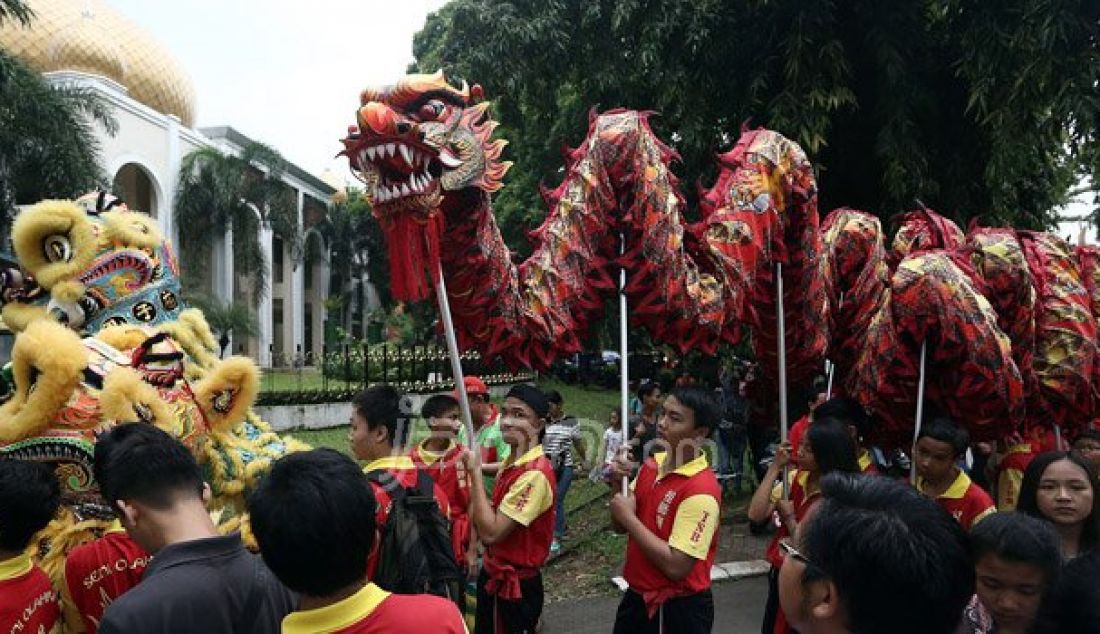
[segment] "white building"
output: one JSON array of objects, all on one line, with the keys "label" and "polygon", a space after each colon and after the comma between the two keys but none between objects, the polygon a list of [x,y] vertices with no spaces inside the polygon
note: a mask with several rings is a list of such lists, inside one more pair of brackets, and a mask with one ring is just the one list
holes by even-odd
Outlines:
[{"label": "white building", "polygon": [[[145,211],[156,218],[164,234],[177,242],[173,214],[181,158],[196,149],[209,145],[227,153],[237,153],[251,140],[229,126],[193,129],[197,97],[188,75],[167,51],[138,26],[100,0],[30,0],[35,17],[28,28],[9,20],[0,30],[0,46],[46,76],[49,81],[73,83],[96,90],[112,105],[119,130],[113,137],[100,130],[103,169],[113,180],[113,191],[133,209]],[[260,337],[232,343],[232,351],[251,355],[264,366],[285,364],[294,353],[320,353],[324,339],[325,300],[329,294],[329,273],[327,265],[294,264],[287,245],[268,228],[261,228],[261,240],[267,261],[270,292],[255,305],[260,323]],[[307,230],[323,219],[336,188],[290,163],[282,180],[296,195],[299,225],[314,241],[320,236]],[[248,295],[240,292],[244,281],[233,272],[233,237],[231,232],[212,247],[210,291],[223,303]]]}]

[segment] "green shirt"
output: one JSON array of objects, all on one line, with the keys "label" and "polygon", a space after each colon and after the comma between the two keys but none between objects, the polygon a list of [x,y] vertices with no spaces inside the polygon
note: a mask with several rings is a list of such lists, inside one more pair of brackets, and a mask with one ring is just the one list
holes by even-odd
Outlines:
[{"label": "green shirt", "polygon": [[[502,462],[510,456],[510,447],[503,439],[501,430],[499,413],[495,412],[492,421],[476,431],[476,446],[480,448],[481,463],[495,463]],[[483,475],[486,491],[491,495],[496,477],[488,475]],[[457,435],[461,444],[468,445],[466,435],[466,428],[464,424]]]}]

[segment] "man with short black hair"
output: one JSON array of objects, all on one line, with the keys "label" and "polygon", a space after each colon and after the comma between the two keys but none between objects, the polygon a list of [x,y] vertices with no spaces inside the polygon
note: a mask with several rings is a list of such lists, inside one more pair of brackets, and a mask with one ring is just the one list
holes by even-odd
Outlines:
[{"label": "man with short black hair", "polygon": [[822,500],[797,527],[794,539],[780,544],[786,554],[779,576],[780,603],[792,626],[803,634],[888,633],[895,634],[936,634],[953,632],[974,589],[974,574],[965,533],[940,507],[899,482],[832,472],[821,481]]},{"label": "man with short black hair", "polygon": [[302,596],[299,611],[290,614],[281,622],[284,634],[311,634],[323,632],[420,632],[434,634],[460,634],[466,630],[455,604],[433,595],[394,595],[371,583],[365,572],[374,541],[375,501],[366,477],[352,460],[329,448],[287,455],[278,461],[247,501],[253,527],[264,560],[280,580]]},{"label": "man with short black hair", "polygon": [[[378,571],[380,548],[386,524],[393,507],[398,487],[402,490],[415,489],[421,485],[420,477],[422,473],[443,517],[450,517],[450,508],[446,492],[432,481],[426,472],[421,472],[411,458],[403,450],[411,422],[408,412],[402,412],[402,395],[392,386],[382,384],[369,387],[353,398],[348,439],[351,451],[357,459],[367,463],[364,469],[377,502],[374,526],[377,534],[374,540],[375,548],[368,561],[367,573],[372,580],[383,574]],[[382,572],[388,575],[396,571],[388,569]]]},{"label": "man with short black hair", "polygon": [[57,595],[45,573],[33,563],[26,550],[34,535],[51,521],[56,513],[60,502],[60,486],[52,471],[43,464],[18,460],[0,458],[0,632],[6,633],[29,632],[53,632],[61,624],[61,614]]},{"label": "man with short black hair", "polygon": [[174,633],[213,632],[276,632],[283,617],[295,608],[295,596],[279,583],[263,563],[244,548],[239,535],[220,536],[205,507],[211,491],[203,481],[199,466],[185,447],[163,431],[151,425],[136,423],[119,426],[100,436],[96,446],[94,472],[103,497],[115,511],[123,527],[139,545],[154,556],[139,584],[124,594],[107,609],[98,630],[103,634],[142,632]]},{"label": "man with short black hair", "polygon": [[969,446],[969,433],[952,420],[942,417],[935,417],[921,426],[913,453],[917,476],[916,488],[922,494],[936,501],[955,518],[965,530],[969,531],[972,526],[997,510],[992,498],[983,490],[971,481],[968,475],[958,467],[958,462]]},{"label": "man with short black hair", "polygon": [[[660,451],[642,465],[629,495],[615,494],[610,503],[613,527],[629,534],[623,576],[630,586],[618,607],[614,629],[615,634],[648,634],[668,631],[686,634],[711,632],[714,610],[710,573],[716,555],[721,489],[701,447],[717,426],[721,417],[720,407],[709,391],[695,387],[678,387],[666,398],[656,432]],[[617,489],[622,477],[633,471],[634,464],[622,461],[616,463],[613,484]]]},{"label": "man with short black hair", "polygon": [[545,598],[541,570],[548,557],[553,534],[555,491],[556,484],[553,469],[543,452],[541,437],[547,423],[550,405],[543,392],[533,385],[517,384],[510,389],[503,404],[501,426],[503,438],[511,446],[511,453],[501,469],[491,502],[480,483],[481,475],[478,452],[466,452],[462,457],[472,477],[470,516],[486,549],[478,584],[477,613],[474,631],[478,634],[532,634],[538,630]]}]

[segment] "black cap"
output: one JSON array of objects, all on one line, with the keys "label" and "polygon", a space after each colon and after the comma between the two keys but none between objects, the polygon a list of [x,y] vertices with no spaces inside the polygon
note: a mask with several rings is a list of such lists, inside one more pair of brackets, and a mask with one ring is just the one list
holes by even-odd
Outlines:
[{"label": "black cap", "polygon": [[549,413],[549,401],[546,396],[541,390],[534,386],[529,384],[517,384],[512,387],[505,397],[513,397],[519,399],[532,408],[539,418],[546,418]]}]

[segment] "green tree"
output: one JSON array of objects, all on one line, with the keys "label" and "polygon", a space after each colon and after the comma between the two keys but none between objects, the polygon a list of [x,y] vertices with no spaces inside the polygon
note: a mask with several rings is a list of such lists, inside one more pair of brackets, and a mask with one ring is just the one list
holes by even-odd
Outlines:
[{"label": "green tree", "polygon": [[258,317],[252,308],[240,302],[223,303],[203,295],[190,295],[186,298],[189,303],[202,311],[210,327],[219,336],[220,356],[224,356],[225,350],[229,343],[231,336],[252,337],[259,335]]},{"label": "green tree", "polygon": [[818,168],[822,212],[841,205],[858,206],[887,217],[912,207],[916,198],[962,223],[979,215],[987,222],[1038,228],[1050,226],[1054,209],[1081,175],[1099,173],[1100,89],[1100,3],[1069,0],[902,0],[886,3],[873,0],[455,0],[430,16],[414,39],[415,69],[427,72],[443,67],[454,79],[484,84],[515,164],[494,208],[510,244],[523,247],[522,234],[543,215],[536,185],[543,179],[560,178],[560,146],[582,139],[588,108],[626,107],[659,111],[656,130],[679,150],[684,161],[676,168],[688,184],[714,177],[713,151],[728,149],[743,122],[773,128],[800,142]]},{"label": "green tree", "polygon": [[275,149],[254,141],[242,149],[239,155],[225,154],[214,148],[199,148],[186,155],[181,162],[175,212],[181,254],[187,265],[184,269],[183,282],[186,289],[200,293],[209,277],[209,246],[233,229],[233,255],[235,272],[248,278],[253,302],[267,294],[267,266],[259,238],[260,222],[269,223],[272,231],[289,245],[295,266],[300,263],[304,250],[302,234],[297,223],[297,208],[293,193],[281,180],[287,163]]},{"label": "green tree", "polygon": [[369,205],[358,190],[350,189],[346,194],[337,198],[330,206],[326,218],[317,228],[327,246],[327,257],[330,270],[331,295],[328,309],[335,310],[342,328],[350,332],[351,315],[350,308],[355,302],[358,287],[356,281],[362,279],[365,273],[378,292],[380,301],[388,303],[389,274],[387,253],[380,226],[373,216]]},{"label": "green tree", "polygon": [[0,0],[0,24],[14,19],[23,26],[27,26],[31,21],[34,16],[34,12],[30,8],[23,0]]}]

